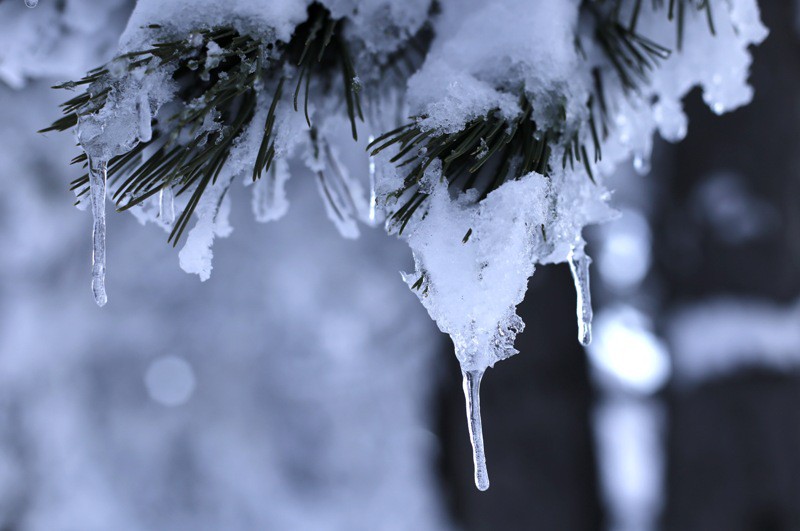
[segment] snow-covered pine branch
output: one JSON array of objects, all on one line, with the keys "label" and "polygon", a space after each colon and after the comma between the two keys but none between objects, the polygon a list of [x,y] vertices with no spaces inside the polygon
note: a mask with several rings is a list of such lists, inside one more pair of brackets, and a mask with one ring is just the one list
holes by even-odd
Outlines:
[{"label": "snow-covered pine branch", "polygon": [[451,336],[463,372],[479,489],[488,488],[477,394],[485,369],[516,353],[513,340],[525,325],[515,313],[537,264],[568,262],[576,282],[581,343],[591,341],[590,264],[582,234],[584,227],[614,217],[603,178],[626,160],[646,174],[655,131],[668,141],[680,141],[688,130],[681,100],[692,87],[701,86],[704,99],[716,114],[732,110],[750,101],[748,47],[766,38],[755,0],[294,0],[176,1],[139,0],[113,60],[81,79],[59,87],[81,91],[63,106],[64,116],[48,129],[74,129],[85,153],[73,162],[87,165],[88,173],[72,184],[80,199],[91,198],[95,220],[95,294],[103,303],[105,183],[118,207],[162,224],[176,245],[194,213],[198,219],[180,254],[182,268],[208,279],[213,237],[228,234],[229,188],[237,178],[254,183],[254,210],[258,220],[278,220],[288,207],[284,189],[292,160],[300,159],[315,173],[326,210],[343,237],[358,237],[358,222],[373,223],[386,219],[386,229],[408,241],[417,269],[403,276],[442,330]]}]

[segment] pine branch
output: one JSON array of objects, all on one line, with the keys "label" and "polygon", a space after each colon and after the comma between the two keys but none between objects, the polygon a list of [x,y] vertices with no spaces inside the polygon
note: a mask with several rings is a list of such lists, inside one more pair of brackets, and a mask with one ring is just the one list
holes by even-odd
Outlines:
[{"label": "pine branch", "polygon": [[399,150],[389,161],[400,167],[408,167],[403,186],[392,194],[396,198],[407,197],[406,201],[390,217],[401,234],[416,212],[425,202],[429,195],[420,189],[426,171],[436,159],[442,162],[442,176],[450,187],[463,191],[473,188],[480,189],[478,202],[507,181],[519,178],[533,171],[546,175],[550,174],[549,161],[553,145],[562,135],[554,129],[540,130],[531,118],[533,106],[526,96],[520,98],[521,113],[509,121],[497,109],[469,122],[457,133],[437,133],[423,128],[420,121],[409,123],[374,140],[368,147],[373,157],[393,145]]},{"label": "pine branch", "polygon": [[[643,86],[650,82],[650,74],[672,53],[669,49],[636,32],[643,0],[635,0],[630,6],[628,22],[623,21],[623,0],[585,0],[581,8],[593,17],[595,22],[594,40],[607,59],[607,67],[592,69],[593,90],[588,100],[586,117],[578,124],[568,124],[565,107],[561,107],[558,121],[542,131],[530,117],[534,103],[524,95],[520,97],[521,114],[511,120],[502,119],[498,109],[471,121],[459,132],[448,134],[436,134],[420,127],[422,117],[376,139],[368,147],[373,156],[393,145],[399,150],[391,159],[399,168],[408,167],[403,185],[390,196],[406,199],[394,212],[390,219],[401,234],[418,209],[423,208],[428,196],[419,188],[426,170],[436,160],[442,161],[442,173],[449,186],[462,192],[475,187],[479,188],[478,202],[507,181],[516,179],[533,171],[549,177],[552,170],[550,158],[555,146],[560,146],[562,153],[561,168],[582,164],[587,176],[594,182],[593,165],[602,159],[601,143],[609,134],[609,103],[606,96],[605,77],[613,72],[626,92],[640,93]],[[710,0],[670,0],[668,18],[672,21],[674,8],[678,11],[677,25],[680,43],[683,33],[683,11],[687,4],[706,12],[710,31],[714,33]],[[664,9],[663,0],[651,0],[654,10]],[[581,44],[576,40],[577,51],[582,55]]]},{"label": "pine branch", "polygon": [[[310,7],[307,21],[298,26],[290,42],[272,44],[238,32],[232,28],[218,28],[200,31],[181,39],[157,42],[148,49],[127,53],[116,58],[117,63],[93,70],[80,80],[59,85],[53,88],[70,89],[86,86],[84,92],[61,105],[63,117],[41,131],[65,131],[77,126],[81,118],[97,113],[106,105],[108,96],[122,82],[110,74],[112,67],[122,63],[128,72],[141,68],[169,67],[174,70],[173,78],[180,88],[177,95],[178,111],[164,118],[154,117],[152,123],[154,134],[150,141],[138,143],[132,150],[109,161],[108,178],[118,210],[123,211],[140,204],[166,187],[176,188],[176,196],[191,192],[190,198],[171,231],[168,241],[176,246],[204,192],[216,181],[229,157],[235,141],[249,125],[264,94],[271,94],[271,101],[258,153],[252,171],[253,181],[269,170],[275,155],[273,133],[277,105],[283,96],[285,64],[297,66],[294,108],[299,109],[298,100],[304,88],[303,109],[307,122],[311,126],[308,108],[311,75],[328,80],[334,79],[337,68],[342,74],[341,96],[345,100],[354,138],[357,137],[356,118],[363,119],[355,70],[341,31],[341,21],[333,19],[327,9],[315,2]],[[81,199],[88,191],[88,173],[74,180],[71,187]],[[275,46],[279,49],[278,59],[264,60],[265,51]],[[209,62],[208,44],[214,42],[221,51]],[[86,166],[87,158],[83,154],[72,161]],[[261,83],[276,86],[273,92],[261,90]],[[320,84],[328,90],[339,85],[327,82]]]}]

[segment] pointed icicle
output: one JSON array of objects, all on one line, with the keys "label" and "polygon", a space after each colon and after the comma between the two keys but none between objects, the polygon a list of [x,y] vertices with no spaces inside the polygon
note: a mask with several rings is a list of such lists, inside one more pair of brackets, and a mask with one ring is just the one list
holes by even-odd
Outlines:
[{"label": "pointed icicle", "polygon": [[591,300],[589,267],[592,262],[591,258],[585,254],[582,246],[572,248],[568,256],[569,265],[575,285],[577,300],[577,314],[579,333],[579,340],[582,345],[587,346],[591,343],[592,337],[592,324],[593,314]]},{"label": "pointed icicle", "polygon": [[105,211],[107,163],[104,159],[94,159],[89,156],[90,197],[93,220],[92,285],[92,290],[96,303],[101,307],[105,305],[107,301],[105,286],[106,260],[106,224]]},{"label": "pointed icicle", "polygon": [[170,226],[175,222],[174,193],[170,185],[165,185],[159,192],[159,218],[164,225]]},{"label": "pointed icicle", "polygon": [[[374,155],[369,155],[369,185],[370,189],[369,202],[369,210],[368,219],[371,224],[375,225],[380,221],[377,217],[377,207],[376,184],[376,164]],[[374,136],[370,135],[368,141],[368,145],[374,141]]]},{"label": "pointed icicle", "polygon": [[29,8],[34,8],[38,6],[38,1],[40,0],[25,0],[25,5]]},{"label": "pointed icicle", "polygon": [[489,488],[489,480],[484,449],[480,408],[480,385],[484,370],[474,370],[472,371],[463,371],[463,386],[466,402],[466,410],[470,437],[473,450],[474,472],[475,484],[479,490],[484,491]]}]

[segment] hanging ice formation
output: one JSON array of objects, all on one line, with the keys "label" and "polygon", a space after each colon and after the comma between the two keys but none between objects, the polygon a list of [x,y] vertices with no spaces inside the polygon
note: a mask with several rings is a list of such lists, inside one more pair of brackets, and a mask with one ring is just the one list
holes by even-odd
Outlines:
[{"label": "hanging ice formation", "polygon": [[[376,165],[374,156],[370,154],[369,159],[369,206],[368,219],[371,224],[374,224],[378,222],[377,215],[376,174]],[[375,137],[371,134],[368,139],[369,144],[373,144]]]},{"label": "hanging ice formation", "polygon": [[[94,219],[92,288],[98,304],[104,305],[106,160],[112,173],[118,170],[114,158],[130,153],[138,144],[152,142],[141,154],[145,160],[169,137],[180,147],[227,146],[220,163],[209,180],[183,185],[180,171],[139,195],[149,198],[158,191],[158,206],[145,214],[163,225],[185,227],[190,216],[175,219],[172,186],[187,193],[176,201],[194,203],[197,221],[179,255],[181,267],[205,280],[210,275],[213,239],[228,234],[229,185],[242,174],[254,176],[252,207],[258,221],[278,220],[289,208],[283,189],[289,175],[288,159],[301,157],[315,175],[325,210],[343,237],[358,237],[358,221],[377,224],[387,217],[387,230],[401,235],[413,252],[415,271],[402,275],[442,331],[450,335],[462,372],[477,487],[484,491],[489,484],[481,425],[479,390],[483,373],[497,362],[515,354],[514,341],[525,325],[515,312],[537,265],[568,263],[575,284],[579,342],[591,342],[590,258],[584,250],[583,228],[614,216],[603,180],[623,162],[632,160],[636,171],[648,171],[654,132],[671,141],[681,141],[688,127],[680,100],[695,86],[702,87],[704,100],[714,111],[729,111],[749,102],[753,91],[746,83],[750,62],[748,47],[766,38],[755,0],[681,1],[683,52],[669,56],[665,49],[678,49],[675,22],[668,19],[663,2],[617,1],[612,9],[601,2],[573,0],[532,0],[438,0],[434,11],[429,0],[319,0],[177,0],[138,0],[120,49],[120,57],[87,84],[88,110],[78,121],[78,137],[89,158],[89,190]],[[263,74],[253,85],[235,86],[235,94],[255,94],[235,107],[250,110],[251,121],[237,130],[214,110],[187,130],[170,130],[158,109],[166,103],[193,117],[200,99],[181,101],[173,73],[195,71],[202,81],[223,84],[244,71],[246,81]],[[344,60],[346,93],[325,97],[336,83],[281,60],[279,41],[287,43],[313,10],[331,17],[311,28],[329,42],[339,27],[354,52],[351,64]],[[402,139],[392,147],[355,161],[349,126],[340,109],[348,106],[352,119],[359,101],[352,94],[394,92],[411,124],[397,129]],[[435,40],[394,86],[383,60],[401,51],[427,22]],[[171,46],[185,46],[186,69],[159,59],[147,64],[147,52],[166,35]],[[230,28],[248,44],[241,49],[225,49],[207,27]],[[293,98],[311,100],[303,112],[294,111],[280,80],[300,75]],[[370,118],[360,127],[378,135],[395,126],[377,127]],[[238,64],[237,71],[208,73],[222,64]],[[271,161],[268,171],[253,171],[254,160]],[[610,47],[623,56],[621,62],[607,56]],[[364,116],[383,113],[393,117],[392,110],[373,109]],[[709,32],[707,13],[713,13],[715,32]],[[453,161],[468,154],[472,158],[460,166]],[[271,106],[262,96],[276,94]],[[333,126],[343,120],[345,133]]]},{"label": "hanging ice formation", "polygon": [[584,346],[588,346],[591,342],[592,336],[592,322],[593,314],[591,300],[589,267],[592,262],[591,258],[585,254],[583,241],[580,245],[572,247],[569,253],[568,258],[569,265],[575,286],[577,303],[578,335],[580,343]]},{"label": "hanging ice formation", "polygon": [[38,6],[38,4],[39,0],[25,0],[25,5],[29,8],[34,8]]},{"label": "hanging ice formation", "polygon": [[167,226],[171,226],[175,220],[175,216],[174,193],[171,186],[165,185],[159,192],[159,211],[158,215],[161,222],[162,223]]},{"label": "hanging ice formation", "polygon": [[465,397],[469,433],[473,451],[474,473],[474,480],[478,490],[485,491],[490,487],[483,440],[480,405],[480,383],[485,371],[465,371],[463,375],[463,389]]},{"label": "hanging ice formation", "polygon": [[93,297],[100,308],[106,304],[107,298],[105,285],[106,265],[106,213],[105,209],[106,193],[107,162],[103,159],[96,159],[89,157],[89,177],[91,209],[93,218],[92,243],[92,278],[91,282]]}]

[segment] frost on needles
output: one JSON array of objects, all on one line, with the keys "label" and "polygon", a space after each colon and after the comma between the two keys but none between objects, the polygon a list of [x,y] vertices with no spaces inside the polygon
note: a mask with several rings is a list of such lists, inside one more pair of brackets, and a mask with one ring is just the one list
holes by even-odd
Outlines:
[{"label": "frost on needles", "polygon": [[106,191],[118,208],[166,228],[171,244],[186,240],[180,255],[180,266],[204,280],[210,277],[213,239],[229,234],[230,187],[239,181],[253,188],[252,210],[259,221],[277,221],[289,208],[284,186],[300,161],[314,174],[325,210],[343,237],[358,237],[360,224],[385,223],[387,231],[406,240],[413,254],[416,270],[402,275],[441,329],[451,336],[462,370],[478,489],[489,488],[479,407],[479,385],[486,369],[516,353],[514,341],[525,325],[515,313],[537,264],[568,263],[574,279],[580,342],[591,341],[590,260],[583,237],[583,228],[615,216],[603,179],[627,160],[645,174],[655,133],[672,142],[682,140],[688,127],[681,100],[692,87],[701,86],[705,102],[718,114],[750,102],[748,47],[766,38],[755,0],[240,0],[225,2],[212,0],[138,1],[114,60],[61,87],[77,92],[63,106],[64,116],[46,130],[74,130],[85,153],[74,160],[88,171],[72,183],[79,202],[90,201],[95,219],[94,282],[98,303],[104,302],[104,198]]}]

